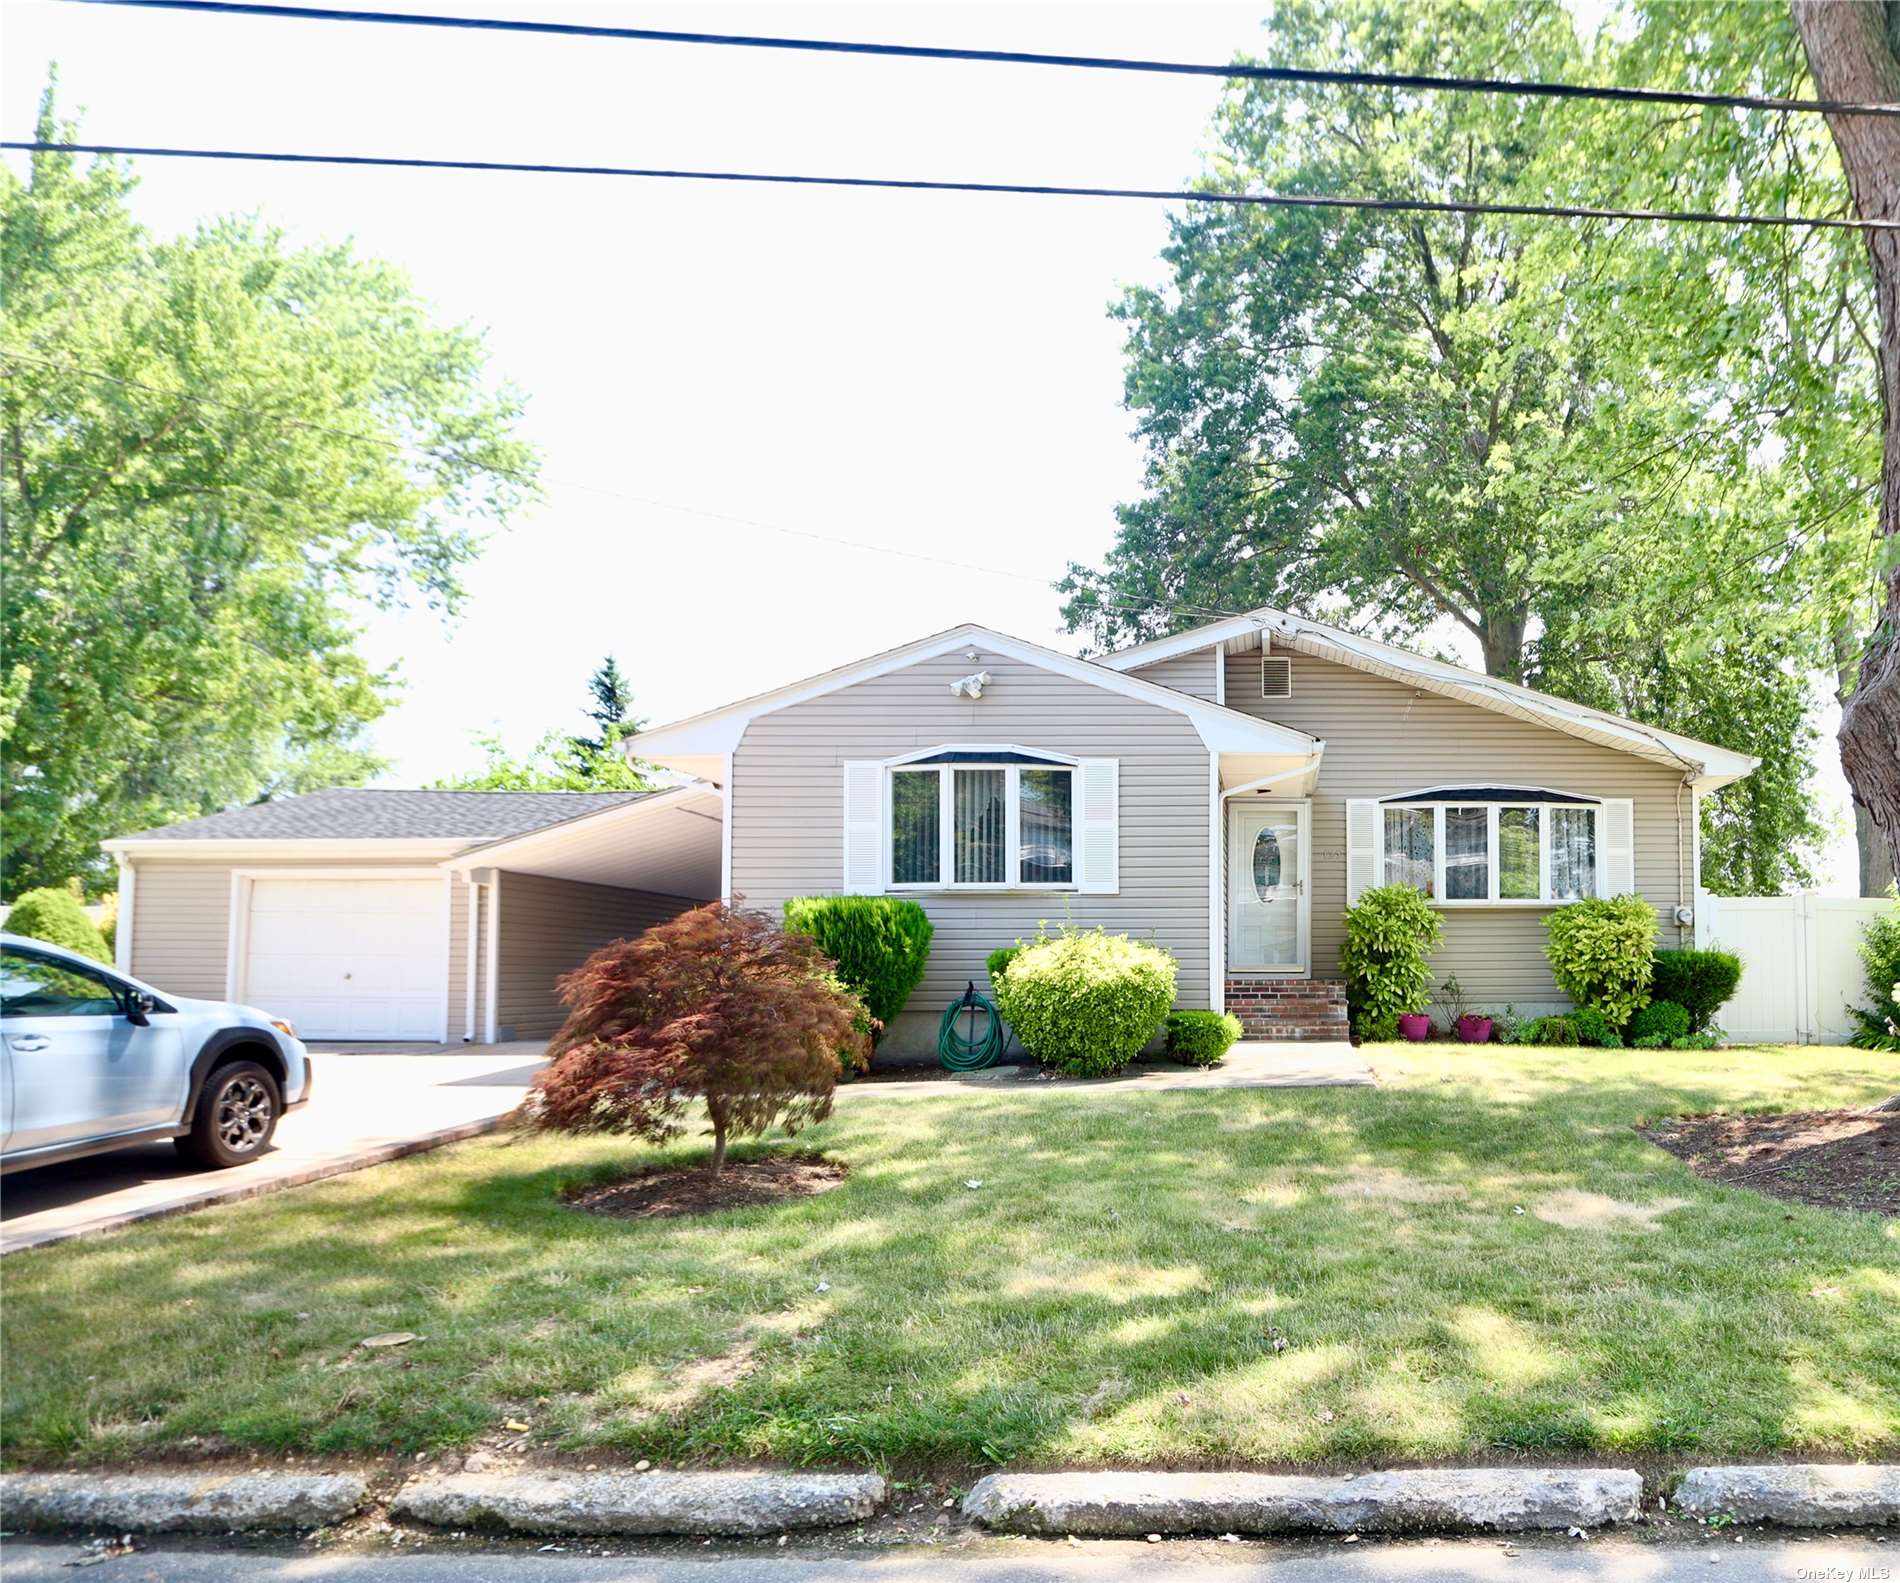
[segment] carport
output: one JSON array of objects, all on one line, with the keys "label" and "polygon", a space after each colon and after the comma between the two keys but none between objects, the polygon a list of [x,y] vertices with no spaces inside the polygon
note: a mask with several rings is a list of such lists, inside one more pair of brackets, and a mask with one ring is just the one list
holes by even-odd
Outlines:
[{"label": "carport", "polygon": [[452,913],[462,920],[461,938],[450,943],[449,994],[461,997],[463,1037],[485,1042],[548,1038],[559,1026],[563,1015],[553,984],[606,942],[631,936],[720,894],[724,802],[717,788],[697,782],[468,849],[441,864],[450,876]]}]

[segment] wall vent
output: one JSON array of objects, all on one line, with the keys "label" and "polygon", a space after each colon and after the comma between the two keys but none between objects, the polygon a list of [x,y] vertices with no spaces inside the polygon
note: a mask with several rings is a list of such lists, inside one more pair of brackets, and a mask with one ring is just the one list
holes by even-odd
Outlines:
[{"label": "wall vent", "polygon": [[1285,656],[1263,655],[1261,663],[1261,696],[1266,699],[1285,699],[1292,697],[1292,666],[1290,658]]}]

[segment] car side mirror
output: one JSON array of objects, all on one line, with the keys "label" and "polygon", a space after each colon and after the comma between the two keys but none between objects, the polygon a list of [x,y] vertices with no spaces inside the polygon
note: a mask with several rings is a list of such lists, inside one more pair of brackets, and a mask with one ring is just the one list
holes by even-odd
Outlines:
[{"label": "car side mirror", "polygon": [[150,1013],[157,1007],[154,997],[144,991],[132,990],[127,993],[125,1005],[125,1015],[128,1022],[135,1026],[149,1026]]}]

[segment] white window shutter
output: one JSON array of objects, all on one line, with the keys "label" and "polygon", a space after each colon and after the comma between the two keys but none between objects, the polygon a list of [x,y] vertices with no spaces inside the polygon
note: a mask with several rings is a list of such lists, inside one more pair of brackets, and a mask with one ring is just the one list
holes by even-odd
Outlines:
[{"label": "white window shutter", "polygon": [[1600,863],[1600,895],[1611,898],[1636,892],[1633,858],[1633,799],[1604,799],[1600,815],[1602,827],[1599,833]]},{"label": "white window shutter", "polygon": [[1346,868],[1346,903],[1350,907],[1364,891],[1378,885],[1381,870],[1379,847],[1382,821],[1378,801],[1371,799],[1347,799],[1346,806],[1347,863]]},{"label": "white window shutter", "polygon": [[884,889],[884,841],[883,792],[886,771],[880,761],[846,761],[843,766],[843,862],[842,891],[846,894],[877,894]]},{"label": "white window shutter", "polygon": [[1075,827],[1076,874],[1080,893],[1116,893],[1119,888],[1119,761],[1114,759],[1084,759],[1078,764]]}]

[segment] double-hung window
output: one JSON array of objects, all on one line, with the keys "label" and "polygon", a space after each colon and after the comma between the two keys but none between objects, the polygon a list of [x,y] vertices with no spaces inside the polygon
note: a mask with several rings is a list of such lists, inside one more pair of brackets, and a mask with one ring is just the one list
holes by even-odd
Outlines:
[{"label": "double-hung window", "polygon": [[1602,802],[1539,788],[1446,788],[1390,799],[1379,805],[1379,858],[1382,883],[1410,885],[1443,905],[1512,903],[1554,904],[1603,895]]},{"label": "double-hung window", "polygon": [[1075,821],[1075,766],[1014,751],[992,755],[952,751],[889,767],[889,854],[890,886],[937,889],[1066,888],[1076,884]]}]

